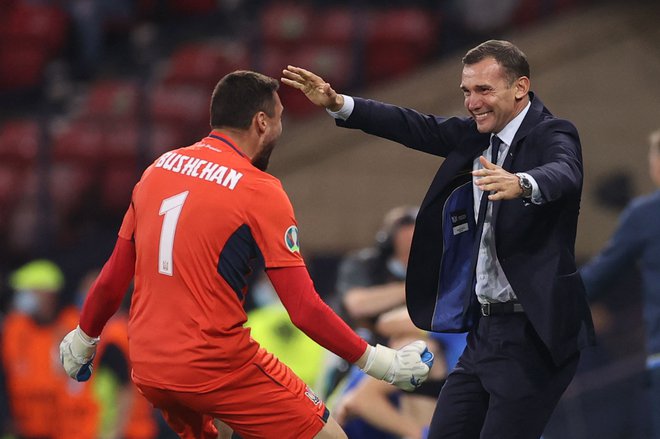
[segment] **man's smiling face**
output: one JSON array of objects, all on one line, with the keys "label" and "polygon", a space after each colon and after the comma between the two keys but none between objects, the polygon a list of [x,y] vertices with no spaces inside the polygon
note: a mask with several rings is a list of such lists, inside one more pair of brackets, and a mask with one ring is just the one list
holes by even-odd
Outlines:
[{"label": "man's smiling face", "polygon": [[477,63],[463,66],[462,81],[460,87],[464,95],[464,105],[476,122],[478,131],[482,133],[498,133],[526,106],[527,102],[526,96],[529,89],[529,79],[525,77],[518,78],[511,82],[505,69],[492,58],[488,57]]}]

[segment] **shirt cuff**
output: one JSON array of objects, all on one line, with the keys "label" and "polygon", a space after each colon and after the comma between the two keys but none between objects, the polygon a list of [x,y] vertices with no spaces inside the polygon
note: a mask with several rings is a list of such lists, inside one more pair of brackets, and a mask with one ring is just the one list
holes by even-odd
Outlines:
[{"label": "shirt cuff", "polygon": [[524,176],[528,179],[532,186],[532,192],[530,200],[533,204],[543,204],[545,201],[541,192],[538,184],[534,178],[528,173],[521,172],[520,174]]},{"label": "shirt cuff", "polygon": [[354,99],[350,96],[342,95],[344,99],[344,103],[342,107],[337,111],[332,111],[326,108],[326,110],[333,118],[343,120],[347,120],[353,112],[354,106]]}]

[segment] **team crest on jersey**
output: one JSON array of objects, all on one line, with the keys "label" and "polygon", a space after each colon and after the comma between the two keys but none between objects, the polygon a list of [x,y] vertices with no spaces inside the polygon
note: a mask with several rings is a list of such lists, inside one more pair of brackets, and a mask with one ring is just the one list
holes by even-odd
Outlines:
[{"label": "team crest on jersey", "polygon": [[308,387],[307,386],[305,393],[306,396],[312,401],[314,405],[318,405],[321,403],[321,399]]},{"label": "team crest on jersey", "polygon": [[294,253],[296,252],[300,252],[299,245],[298,234],[298,230],[296,226],[292,225],[287,229],[285,233],[284,240],[286,246],[290,251]]}]

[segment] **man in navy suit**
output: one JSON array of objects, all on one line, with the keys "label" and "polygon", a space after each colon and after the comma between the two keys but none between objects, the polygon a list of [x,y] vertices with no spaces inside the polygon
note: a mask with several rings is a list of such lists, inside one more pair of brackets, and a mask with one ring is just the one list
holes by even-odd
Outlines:
[{"label": "man in navy suit", "polygon": [[583,178],[581,147],[576,127],[568,121],[554,117],[530,88],[529,66],[525,54],[510,42],[489,40],[468,51],[464,58],[461,85],[465,105],[470,117],[439,117],[375,101],[337,94],[325,80],[306,70],[289,65],[283,72],[282,82],[300,90],[315,104],[326,108],[340,126],[353,128],[403,144],[408,147],[445,158],[429,188],[418,214],[407,274],[406,301],[412,320],[422,329],[441,332],[468,332],[467,346],[441,392],[430,429],[429,438],[539,438],[558,401],[575,374],[581,349],[594,343],[593,327],[582,281],[576,269],[574,249]]}]

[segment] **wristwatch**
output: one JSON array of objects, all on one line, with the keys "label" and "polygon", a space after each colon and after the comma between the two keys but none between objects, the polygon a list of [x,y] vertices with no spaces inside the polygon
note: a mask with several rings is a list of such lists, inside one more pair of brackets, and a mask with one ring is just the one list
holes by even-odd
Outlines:
[{"label": "wristwatch", "polygon": [[522,190],[522,194],[521,197],[524,198],[529,198],[531,197],[533,188],[531,183],[528,177],[525,174],[519,173],[514,174],[519,178],[519,184]]}]

